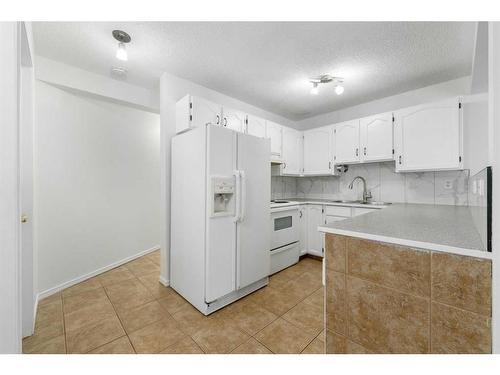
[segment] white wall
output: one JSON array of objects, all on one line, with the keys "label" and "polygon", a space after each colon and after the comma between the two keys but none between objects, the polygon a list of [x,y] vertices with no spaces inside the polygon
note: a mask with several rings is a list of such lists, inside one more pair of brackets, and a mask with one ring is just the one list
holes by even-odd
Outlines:
[{"label": "white wall", "polygon": [[0,22],[0,82],[0,224],[0,353],[20,353],[21,347],[20,274],[19,223],[19,120],[18,85],[20,52],[18,47],[19,29],[19,24],[15,22]]},{"label": "white wall", "polygon": [[296,123],[296,128],[303,130],[338,123],[344,121],[360,118],[367,116],[399,109],[411,106],[448,98],[455,96],[465,95],[470,92],[470,80],[472,79],[468,76],[415,90],[414,90],[351,107],[336,111],[331,112],[300,121]]},{"label": "white wall", "polygon": [[37,56],[35,68],[36,78],[42,81],[51,83],[55,85],[76,90],[98,96],[103,99],[115,102],[134,106],[140,109],[157,112],[159,111],[159,101],[158,90],[151,90],[107,77],[78,68],[56,61],[39,56]]},{"label": "white wall", "polygon": [[471,84],[471,93],[474,94],[488,92],[488,22],[478,22],[476,30],[475,45],[474,51]]},{"label": "white wall", "polygon": [[38,283],[39,291],[46,295],[74,280],[145,250],[157,247],[160,239],[159,217],[160,213],[160,168],[159,115],[83,95],[36,81],[35,179],[35,199],[37,203]]},{"label": "white wall", "polygon": [[160,107],[161,129],[161,179],[162,183],[161,190],[162,197],[161,206],[161,221],[162,233],[160,245],[162,250],[161,273],[161,278],[164,283],[168,283],[169,279],[169,256],[168,252],[170,241],[170,167],[171,139],[175,133],[175,103],[181,98],[187,94],[203,97],[214,102],[226,105],[232,108],[241,110],[247,113],[279,123],[286,126],[295,127],[295,123],[283,117],[266,111],[205,87],[196,84],[190,81],[165,73],[161,76],[160,85]]},{"label": "white wall", "polygon": [[489,22],[488,48],[489,52],[488,61],[489,113],[489,124],[492,137],[493,146],[492,159],[493,192],[492,249],[492,277],[493,281],[492,288],[492,321],[493,343],[493,353],[500,354],[500,246],[500,140],[500,56],[500,22]]}]

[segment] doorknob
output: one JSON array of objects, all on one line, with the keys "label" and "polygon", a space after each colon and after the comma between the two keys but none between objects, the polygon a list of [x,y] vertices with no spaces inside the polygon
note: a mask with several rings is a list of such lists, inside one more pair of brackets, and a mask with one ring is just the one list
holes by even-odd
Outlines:
[{"label": "doorknob", "polygon": [[26,223],[28,220],[28,216],[24,214],[21,216],[21,223]]}]

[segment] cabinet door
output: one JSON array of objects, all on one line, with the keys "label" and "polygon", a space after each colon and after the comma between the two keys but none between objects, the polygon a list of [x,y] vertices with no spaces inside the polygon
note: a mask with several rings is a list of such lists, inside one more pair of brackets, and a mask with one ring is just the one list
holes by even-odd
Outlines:
[{"label": "cabinet door", "polygon": [[270,121],[266,121],[266,137],[271,140],[271,151],[272,159],[281,159],[282,155],[282,126],[276,123]]},{"label": "cabinet door", "polygon": [[335,164],[341,164],[356,163],[360,161],[359,136],[359,120],[354,120],[341,123],[335,125]]},{"label": "cabinet door", "polygon": [[282,157],[283,161],[282,168],[282,175],[300,175],[302,167],[301,165],[302,155],[302,133],[294,129],[286,127],[283,127],[282,132],[282,137],[283,141],[282,148]]},{"label": "cabinet door", "polygon": [[258,117],[252,115],[248,115],[247,118],[247,126],[246,130],[247,134],[248,134],[262,138],[266,138],[266,122],[265,120]]},{"label": "cabinet door", "polygon": [[447,170],[462,169],[461,150],[462,150],[460,110],[459,99],[455,99],[417,106],[401,110],[395,113],[395,127],[396,171]]},{"label": "cabinet door", "polygon": [[318,231],[318,227],[323,224],[323,211],[321,205],[307,205],[308,210],[307,217],[308,225],[307,236],[308,242],[307,253],[318,256],[323,256],[323,233]]},{"label": "cabinet door", "polygon": [[216,103],[211,102],[205,99],[198,97],[191,97],[191,103],[192,127],[196,127],[204,125],[208,123],[216,125],[221,125],[222,106]]},{"label": "cabinet door", "polygon": [[303,255],[307,253],[307,207],[305,206],[300,206],[299,211],[299,243],[300,255]]},{"label": "cabinet door", "polygon": [[328,127],[324,128],[320,128],[304,131],[303,136],[303,175],[328,175],[333,174],[332,149],[332,128]]},{"label": "cabinet door", "polygon": [[230,108],[224,107],[223,109],[222,126],[226,127],[230,129],[235,130],[239,132],[243,132],[245,130],[246,114],[240,111],[235,110]]},{"label": "cabinet door", "polygon": [[393,160],[393,117],[392,112],[368,117],[360,120],[361,151],[361,162],[369,162]]}]

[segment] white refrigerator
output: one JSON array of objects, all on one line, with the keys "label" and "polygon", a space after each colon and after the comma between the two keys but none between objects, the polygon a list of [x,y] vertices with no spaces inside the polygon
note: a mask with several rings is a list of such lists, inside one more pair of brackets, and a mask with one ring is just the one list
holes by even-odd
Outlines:
[{"label": "white refrigerator", "polygon": [[270,161],[270,140],[241,133],[218,126],[208,124],[177,135],[172,139],[171,192],[170,286],[200,311],[207,315],[266,285],[270,269]]}]

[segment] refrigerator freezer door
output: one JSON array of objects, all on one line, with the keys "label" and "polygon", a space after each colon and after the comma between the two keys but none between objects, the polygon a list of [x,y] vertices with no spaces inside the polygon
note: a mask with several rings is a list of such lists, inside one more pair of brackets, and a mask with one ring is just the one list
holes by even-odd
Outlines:
[{"label": "refrigerator freezer door", "polygon": [[264,139],[244,134],[237,134],[237,169],[241,171],[241,200],[240,219],[237,225],[237,290],[269,276],[270,266],[270,230],[269,226],[270,210],[270,180],[271,176],[269,159],[270,149],[270,139]]},{"label": "refrigerator freezer door", "polygon": [[[206,279],[205,294],[205,302],[209,303],[234,291],[236,287],[236,224],[234,215],[230,216],[207,216],[206,247],[206,256],[205,275]],[[232,177],[236,169],[236,132],[223,127],[213,126],[208,126],[207,153],[208,158],[207,163],[207,187],[214,176],[220,176]],[[213,198],[211,189],[207,189],[207,203]],[[235,195],[240,194],[236,190]]]}]

